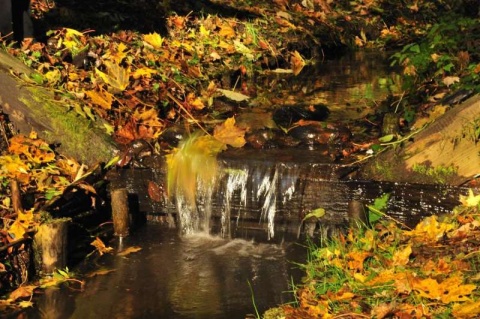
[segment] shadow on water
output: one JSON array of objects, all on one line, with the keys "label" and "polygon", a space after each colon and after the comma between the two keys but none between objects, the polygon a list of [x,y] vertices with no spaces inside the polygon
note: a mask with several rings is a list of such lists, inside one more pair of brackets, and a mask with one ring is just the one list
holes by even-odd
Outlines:
[{"label": "shadow on water", "polygon": [[[79,293],[64,287],[60,289],[48,289],[41,293],[35,301],[37,307],[22,314],[22,318],[151,318],[245,318],[247,314],[256,314],[248,282],[252,287],[256,306],[261,313],[271,307],[294,300],[289,285],[292,281],[298,282],[301,271],[291,262],[303,262],[305,258],[305,248],[295,243],[282,244],[258,243],[241,239],[228,240],[204,235],[196,235],[184,238],[179,238],[176,230],[163,227],[157,224],[147,224],[131,236],[116,244],[116,251],[132,246],[142,246],[142,250],[124,257],[108,255],[85,261],[78,270],[77,274],[86,278],[85,290]],[[110,274],[87,277],[91,269],[113,269]]]}]

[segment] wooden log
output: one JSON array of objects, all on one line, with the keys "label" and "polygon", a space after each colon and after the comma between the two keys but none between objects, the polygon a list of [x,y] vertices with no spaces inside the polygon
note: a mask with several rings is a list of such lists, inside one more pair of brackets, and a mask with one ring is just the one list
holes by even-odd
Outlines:
[{"label": "wooden log", "polygon": [[64,269],[67,265],[67,236],[69,219],[55,219],[39,226],[38,230],[34,237],[35,268],[46,274],[51,274],[57,269]]},{"label": "wooden log", "polygon": [[129,217],[128,194],[127,189],[123,188],[111,190],[111,199],[112,215],[114,227],[115,236],[124,237],[129,235]]},{"label": "wooden log", "polygon": [[361,178],[379,181],[407,182],[412,183],[461,185],[480,173],[480,137],[478,132],[480,127],[480,96],[477,95],[454,107],[414,136],[401,147],[384,152],[368,163],[360,171]]},{"label": "wooden log", "polygon": [[[0,106],[4,112],[8,114],[10,120],[13,124],[16,131],[27,135],[33,130],[37,132],[39,136],[50,144],[60,145],[57,149],[62,154],[73,157],[82,162],[90,165],[100,162],[108,162],[117,150],[116,146],[112,140],[101,127],[101,123],[94,122],[69,109],[81,107],[80,102],[72,99],[57,101],[53,93],[46,88],[32,84],[28,77],[35,72],[18,60],[1,51],[0,52]],[[18,74],[18,79],[10,73]]]}]

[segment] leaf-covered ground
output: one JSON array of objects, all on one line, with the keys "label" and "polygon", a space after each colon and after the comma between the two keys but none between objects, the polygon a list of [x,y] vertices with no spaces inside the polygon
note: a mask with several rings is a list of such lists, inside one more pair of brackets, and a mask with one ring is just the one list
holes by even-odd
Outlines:
[{"label": "leaf-covered ground", "polygon": [[480,238],[480,221],[478,216],[480,195],[471,194],[461,198],[462,206],[457,207],[451,215],[439,217],[435,216],[427,217],[412,229],[402,229],[393,221],[388,220],[378,221],[373,228],[362,227],[356,230],[352,229],[345,236],[325,242],[321,247],[311,247],[309,262],[304,266],[306,274],[302,284],[296,287],[297,302],[294,306],[288,305],[266,311],[265,318],[446,318],[477,318],[480,314],[479,268],[480,264],[478,245]]},{"label": "leaf-covered ground", "polygon": [[[156,152],[168,150],[160,140],[171,127],[186,127],[186,131],[203,131],[205,136],[197,146],[212,145],[219,151],[227,147],[243,147],[243,135],[249,128],[237,128],[234,117],[245,108],[263,109],[270,113],[282,99],[276,99],[280,85],[269,87],[255,80],[269,72],[297,76],[307,64],[347,49],[372,48],[378,50],[398,48],[395,62],[404,69],[404,83],[416,88],[409,91],[423,105],[417,109],[404,103],[407,90],[394,92],[385,106],[398,112],[409,123],[413,113],[425,113],[432,104],[451,89],[464,83],[474,85],[480,71],[478,62],[475,12],[478,8],[474,1],[447,2],[375,0],[367,1],[292,1],[284,0],[262,1],[138,1],[129,3],[114,1],[53,1],[33,0],[32,7],[38,32],[38,41],[26,41],[18,46],[2,38],[2,48],[37,71],[25,85],[38,85],[53,91],[69,111],[93,121],[102,120],[105,132],[126,148],[137,140],[148,141]],[[395,226],[379,224],[378,228],[367,230],[360,237],[350,234],[334,245],[317,250],[307,270],[310,281],[299,293],[299,308],[284,308],[288,316],[344,316],[356,312],[366,316],[386,317],[396,313],[405,314],[402,318],[413,318],[418,314],[429,316],[442,311],[460,313],[459,305],[475,307],[476,286],[465,279],[475,278],[474,263],[468,262],[475,257],[476,210],[469,208],[456,215],[454,219],[430,227],[444,231],[440,237],[429,240],[425,249],[415,237],[430,238],[434,230],[407,234]],[[59,154],[33,133],[29,136],[13,135],[6,124],[7,116],[2,113],[0,170],[0,209],[3,222],[1,237],[4,244],[29,236],[32,229],[42,221],[42,207],[72,184],[90,193],[93,202],[96,190],[83,179],[96,168],[88,168],[75,160]],[[15,265],[9,262],[7,249],[2,256],[2,290],[19,279],[14,277]],[[441,17],[443,11],[467,17],[443,28],[431,28]],[[19,184],[22,198],[28,198],[26,209],[14,205],[12,186],[15,181]],[[364,140],[366,147],[355,147],[342,155],[363,155],[370,142],[379,143],[377,134]],[[452,251],[459,241],[466,244],[454,256],[435,259],[434,251]],[[419,268],[428,257],[435,263],[426,270],[404,270],[410,265]],[[433,41],[434,45],[420,44],[397,48],[425,38]],[[446,283],[463,287],[460,292],[445,292]],[[131,158],[123,157],[118,165],[128,165]],[[458,35],[454,42],[449,41],[452,32]],[[426,284],[436,286],[435,290],[426,290]],[[463,261],[469,268],[458,268]],[[467,34],[459,40],[458,34]]]}]

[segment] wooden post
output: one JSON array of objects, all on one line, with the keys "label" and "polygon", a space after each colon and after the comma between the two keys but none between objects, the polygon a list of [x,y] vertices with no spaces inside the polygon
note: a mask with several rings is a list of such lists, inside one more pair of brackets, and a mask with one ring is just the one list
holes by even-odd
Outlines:
[{"label": "wooden post", "polygon": [[68,223],[70,219],[65,218],[63,219],[56,219],[44,224],[40,225],[37,232],[34,237],[35,256],[36,264],[36,269],[41,269],[44,273],[49,274],[53,273],[57,269],[64,269],[67,265],[67,239]]},{"label": "wooden post", "polygon": [[349,224],[350,228],[357,229],[363,228],[368,226],[368,218],[364,203],[358,200],[353,200],[349,202],[348,207],[348,212],[347,210]]},{"label": "wooden post", "polygon": [[123,237],[128,236],[129,232],[129,217],[128,194],[127,189],[123,188],[111,190],[111,202],[113,223],[114,225],[115,236]]}]

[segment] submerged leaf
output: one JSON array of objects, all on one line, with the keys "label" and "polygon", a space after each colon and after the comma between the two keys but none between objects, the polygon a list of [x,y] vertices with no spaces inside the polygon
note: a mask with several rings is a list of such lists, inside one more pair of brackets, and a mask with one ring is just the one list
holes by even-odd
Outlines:
[{"label": "submerged leaf", "polygon": [[142,248],[138,246],[132,246],[125,249],[118,253],[117,252],[117,256],[126,256],[132,253],[138,252],[138,251],[142,250]]}]

